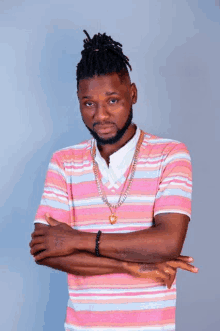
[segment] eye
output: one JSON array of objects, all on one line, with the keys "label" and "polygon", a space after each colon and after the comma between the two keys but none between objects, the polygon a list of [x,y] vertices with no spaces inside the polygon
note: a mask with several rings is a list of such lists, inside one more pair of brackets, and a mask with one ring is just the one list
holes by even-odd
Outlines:
[{"label": "eye", "polygon": [[90,107],[94,104],[91,102],[86,102],[85,105],[86,107]]},{"label": "eye", "polygon": [[109,100],[110,104],[115,104],[119,101],[118,100],[114,98]]}]

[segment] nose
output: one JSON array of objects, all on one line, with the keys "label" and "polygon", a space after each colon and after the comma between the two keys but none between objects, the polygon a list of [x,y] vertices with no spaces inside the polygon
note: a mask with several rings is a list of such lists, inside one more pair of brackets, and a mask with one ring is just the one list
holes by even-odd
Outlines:
[{"label": "nose", "polygon": [[96,109],[95,116],[95,120],[98,121],[102,121],[108,118],[109,116],[109,114],[106,106],[102,104],[99,104]]}]

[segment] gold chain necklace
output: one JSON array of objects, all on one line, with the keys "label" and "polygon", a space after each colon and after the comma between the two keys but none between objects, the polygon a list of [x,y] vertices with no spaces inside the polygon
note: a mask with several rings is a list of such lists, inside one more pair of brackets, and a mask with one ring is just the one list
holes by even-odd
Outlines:
[{"label": "gold chain necklace", "polygon": [[[135,151],[130,167],[119,198],[118,203],[114,205],[109,203],[102,183],[100,173],[97,162],[95,160],[95,154],[96,156],[95,147],[95,143],[93,146],[92,152],[93,166],[96,182],[99,194],[103,201],[109,208],[111,212],[111,215],[109,216],[109,220],[111,224],[113,224],[117,222],[117,218],[119,218],[114,214],[116,213],[116,209],[121,206],[127,197],[128,193],[129,193],[134,176],[136,168],[138,157],[139,151],[144,138],[144,133],[141,129],[141,132]],[[124,193],[125,194],[122,194],[126,186],[128,180],[130,174],[129,184],[128,182],[127,188]]]}]

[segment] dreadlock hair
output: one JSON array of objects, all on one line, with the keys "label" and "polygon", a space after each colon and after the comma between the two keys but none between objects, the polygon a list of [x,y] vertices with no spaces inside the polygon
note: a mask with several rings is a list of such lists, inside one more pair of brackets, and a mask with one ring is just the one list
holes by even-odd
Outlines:
[{"label": "dreadlock hair", "polygon": [[78,89],[80,80],[94,77],[95,75],[99,76],[114,73],[118,73],[121,80],[125,75],[129,75],[127,67],[128,67],[132,70],[128,57],[123,54],[122,49],[122,45],[118,42],[114,41],[111,37],[106,35],[106,33],[102,34],[99,33],[94,35],[92,40],[86,30],[83,30],[87,37],[84,41],[84,48],[81,53],[82,57],[79,63],[78,63],[76,72],[77,78],[77,91]]}]

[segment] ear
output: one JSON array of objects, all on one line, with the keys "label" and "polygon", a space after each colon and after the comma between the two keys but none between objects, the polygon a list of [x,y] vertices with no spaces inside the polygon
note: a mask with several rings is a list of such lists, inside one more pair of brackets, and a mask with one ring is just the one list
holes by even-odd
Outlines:
[{"label": "ear", "polygon": [[135,83],[132,83],[130,87],[130,91],[131,95],[132,104],[135,104],[137,101],[137,88]]}]

